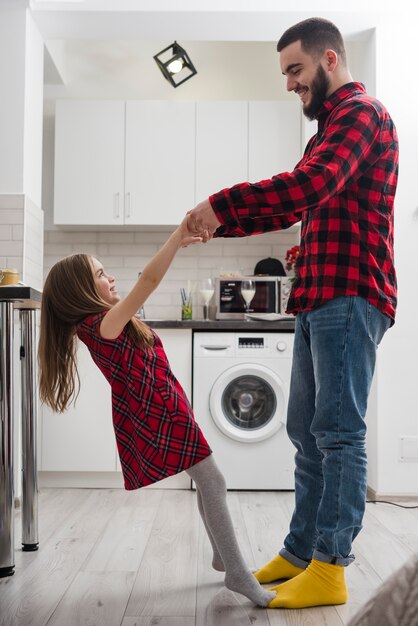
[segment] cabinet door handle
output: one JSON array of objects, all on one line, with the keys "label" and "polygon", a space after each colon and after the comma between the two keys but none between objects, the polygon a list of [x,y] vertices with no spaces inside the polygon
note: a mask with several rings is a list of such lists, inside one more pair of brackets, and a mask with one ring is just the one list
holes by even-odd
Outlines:
[{"label": "cabinet door handle", "polygon": [[119,218],[120,216],[120,194],[118,191],[115,195],[114,212],[114,216],[115,218]]},{"label": "cabinet door handle", "polygon": [[131,196],[130,192],[127,192],[125,195],[125,216],[126,218],[130,218],[131,216]]}]

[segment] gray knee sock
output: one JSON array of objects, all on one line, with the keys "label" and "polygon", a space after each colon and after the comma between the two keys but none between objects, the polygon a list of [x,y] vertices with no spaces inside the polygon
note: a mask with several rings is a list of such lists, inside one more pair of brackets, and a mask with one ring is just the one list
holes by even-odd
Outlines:
[{"label": "gray knee sock", "polygon": [[212,565],[215,570],[220,571],[225,571],[225,567],[214,539],[210,529],[206,521],[201,494],[199,489],[196,484],[197,501],[199,512],[206,530],[209,539],[212,547],[213,553]]},{"label": "gray knee sock", "polygon": [[201,494],[204,522],[208,527],[225,567],[225,585],[230,589],[244,595],[258,605],[265,606],[276,596],[275,592],[265,590],[260,585],[244,562],[236,538],[226,501],[226,487],[224,478],[211,455],[186,471],[195,482]]}]

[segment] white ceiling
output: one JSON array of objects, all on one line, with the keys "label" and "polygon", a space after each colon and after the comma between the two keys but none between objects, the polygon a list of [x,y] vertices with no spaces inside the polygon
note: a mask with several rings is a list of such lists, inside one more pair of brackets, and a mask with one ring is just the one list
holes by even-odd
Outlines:
[{"label": "white ceiling", "polygon": [[[76,90],[79,85],[92,92],[90,97],[102,97],[106,95],[105,85],[127,91],[132,88],[132,97],[147,97],[146,82],[156,80],[161,81],[161,75],[148,72],[153,55],[176,39],[186,48],[200,73],[208,55],[221,63],[225,58],[226,42],[231,48],[226,58],[241,58],[248,63],[248,58],[260,58],[263,45],[271,55],[271,47],[288,26],[313,15],[320,15],[334,21],[348,41],[365,39],[373,28],[386,21],[396,19],[393,4],[386,0],[352,0],[348,3],[340,0],[294,0],[291,4],[279,0],[35,0],[29,0],[34,19],[46,43],[46,83],[57,85],[62,84]],[[142,81],[143,93],[138,93],[132,87]],[[207,74],[207,86],[216,78]],[[187,82],[180,89],[185,95]],[[257,79],[256,68],[252,78]]]},{"label": "white ceiling", "polygon": [[291,12],[287,3],[279,0],[177,0],[173,10],[174,0],[74,0],[70,2],[62,0],[31,0],[32,10],[40,30],[45,39],[171,39],[175,33],[175,38],[200,41],[275,41],[283,30],[300,20],[313,15],[321,15],[337,23],[345,37],[351,37],[371,28],[384,21],[394,19],[394,5],[386,0],[376,0],[343,2],[324,0],[293,0]]}]

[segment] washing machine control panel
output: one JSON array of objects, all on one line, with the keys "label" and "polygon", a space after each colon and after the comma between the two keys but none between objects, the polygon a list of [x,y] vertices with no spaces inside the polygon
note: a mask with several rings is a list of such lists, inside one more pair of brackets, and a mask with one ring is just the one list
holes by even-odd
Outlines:
[{"label": "washing machine control panel", "polygon": [[193,350],[194,358],[214,359],[239,358],[244,359],[244,362],[257,362],[264,359],[291,359],[292,355],[293,342],[294,334],[285,332],[281,333],[277,332],[259,332],[252,330],[251,331],[231,332],[196,332],[194,335],[194,345]]},{"label": "washing machine control panel", "polygon": [[238,348],[241,349],[245,348],[256,349],[264,349],[266,346],[264,337],[238,336]]},{"label": "washing machine control panel", "polygon": [[281,336],[279,334],[237,333],[235,342],[236,356],[248,358],[258,358],[291,357],[291,351],[293,336],[285,334]]}]

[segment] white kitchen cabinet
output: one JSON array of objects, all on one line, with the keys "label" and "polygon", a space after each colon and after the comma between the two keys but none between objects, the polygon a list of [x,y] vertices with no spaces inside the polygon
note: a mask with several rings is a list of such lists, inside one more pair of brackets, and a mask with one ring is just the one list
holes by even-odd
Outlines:
[{"label": "white kitchen cabinet", "polygon": [[58,100],[56,104],[54,201],[54,223],[65,225],[72,224],[93,225],[124,224],[124,203],[125,105],[124,101],[96,101]]},{"label": "white kitchen cabinet", "polygon": [[176,225],[194,204],[223,188],[248,180],[255,182],[293,168],[300,157],[301,119],[300,107],[297,103],[285,102],[210,101],[200,102],[142,101],[90,101],[62,100],[57,102],[56,119],[54,222],[63,225]]},{"label": "white kitchen cabinet", "polygon": [[[188,329],[155,329],[162,342],[172,370],[174,374],[179,381],[191,402],[192,353],[192,331]],[[185,472],[178,474],[165,479],[156,484],[155,487],[177,489],[189,489],[191,485],[191,480]]]},{"label": "white kitchen cabinet", "polygon": [[191,402],[192,358],[192,333],[190,329],[161,329],[155,330],[162,342],[172,370],[178,380],[186,393],[187,396]]},{"label": "white kitchen cabinet", "polygon": [[187,211],[194,207],[195,150],[195,102],[145,101],[128,101],[126,105],[126,160],[125,183],[125,224],[160,225],[176,225],[181,221]]},{"label": "white kitchen cabinet", "polygon": [[[109,384],[94,363],[85,345],[79,341],[78,356],[78,366],[81,383],[80,393],[76,402],[63,414],[57,414],[44,405],[41,410],[41,484],[48,486],[78,487],[82,486],[113,487],[123,485],[122,477],[117,475],[121,470],[116,448],[116,444],[112,421],[111,392]],[[157,332],[162,341],[173,371],[190,399],[191,393],[192,338],[190,329],[158,329]],[[159,482],[155,486],[159,488],[190,488],[190,480],[184,472]]]},{"label": "white kitchen cabinet", "polygon": [[176,225],[194,205],[195,104],[191,102],[145,101],[86,101],[66,100],[57,102],[56,115],[54,219],[55,224],[101,225],[146,224],[159,225]]},{"label": "white kitchen cabinet", "polygon": [[282,172],[293,170],[301,155],[300,140],[300,132],[301,116],[299,103],[293,102],[251,101],[249,105],[249,140],[248,153],[249,157],[248,170],[248,178],[252,183],[269,178]]},{"label": "white kitchen cabinet", "polygon": [[201,201],[217,191],[248,179],[248,102],[237,101],[207,102],[198,102],[196,112],[196,202]]},{"label": "white kitchen cabinet", "polygon": [[46,406],[42,406],[42,423],[41,470],[59,472],[110,472],[116,470],[116,446],[111,415],[111,394],[110,387],[103,375],[93,362],[87,349],[83,343],[79,342],[78,355],[78,366],[81,384],[78,399],[65,413],[59,414],[54,412]]}]

